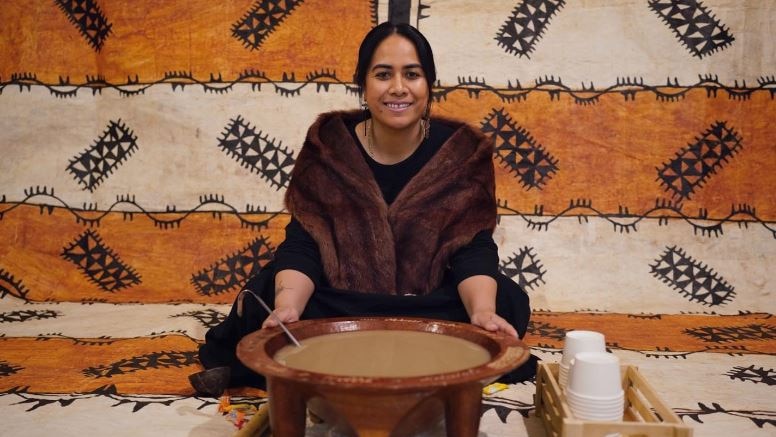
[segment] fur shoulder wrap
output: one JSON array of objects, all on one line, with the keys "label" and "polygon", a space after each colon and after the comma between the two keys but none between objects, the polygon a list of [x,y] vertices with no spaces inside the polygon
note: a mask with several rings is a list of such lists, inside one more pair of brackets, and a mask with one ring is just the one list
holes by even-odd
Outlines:
[{"label": "fur shoulder wrap", "polygon": [[478,232],[493,229],[496,224],[496,207],[492,141],[464,123],[446,119],[435,119],[452,127],[456,130],[425,166],[407,184],[390,206],[386,204],[370,169],[343,120],[357,116],[358,111],[323,113],[310,128],[304,145],[297,158],[285,199],[287,208],[318,244],[325,274],[332,287],[369,293],[400,294],[426,294],[439,286],[450,258],[454,252],[471,241]]}]

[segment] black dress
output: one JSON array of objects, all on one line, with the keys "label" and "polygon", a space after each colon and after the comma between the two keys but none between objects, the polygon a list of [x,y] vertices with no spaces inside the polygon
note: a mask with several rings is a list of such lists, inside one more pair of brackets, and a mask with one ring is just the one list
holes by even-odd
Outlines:
[{"label": "black dress", "polygon": [[[475,275],[493,276],[497,283],[496,313],[514,326],[521,338],[525,335],[530,317],[529,299],[525,292],[513,281],[499,272],[497,247],[490,232],[479,232],[469,244],[458,250],[452,257],[442,283],[439,288],[428,294],[419,296],[404,296],[364,293],[352,290],[341,290],[330,287],[323,273],[321,260],[315,241],[293,217],[286,229],[286,239],[278,248],[272,261],[246,283],[244,287],[257,293],[271,306],[274,301],[274,276],[277,271],[288,269],[300,271],[312,279],[315,289],[300,318],[309,319],[350,316],[397,316],[430,318],[469,323],[469,318],[457,291],[458,282]],[[243,315],[238,317],[235,304],[224,321],[207,332],[205,342],[199,349],[200,361],[206,369],[226,366],[231,368],[230,386],[244,386],[265,387],[264,378],[244,366],[237,358],[235,352],[237,344],[242,337],[258,329],[267,316],[266,311],[248,294],[243,302]],[[431,158],[453,132],[447,126],[432,123],[430,137],[424,140],[414,153],[402,162],[392,165],[385,165],[375,162],[361,147],[362,155],[369,165],[387,203],[391,203],[407,183]],[[528,363],[501,378],[501,382],[515,382],[528,379],[536,373],[536,359],[532,356]],[[356,120],[347,127],[360,145],[355,133]]]}]

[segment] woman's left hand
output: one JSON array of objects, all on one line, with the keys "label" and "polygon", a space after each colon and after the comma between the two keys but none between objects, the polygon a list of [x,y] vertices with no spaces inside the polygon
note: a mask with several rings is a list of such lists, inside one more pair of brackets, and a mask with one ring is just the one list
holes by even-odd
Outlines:
[{"label": "woman's left hand", "polygon": [[476,326],[478,326],[486,330],[494,332],[499,332],[516,337],[518,336],[515,328],[504,319],[499,316],[494,312],[486,311],[474,313],[470,317],[471,323]]}]

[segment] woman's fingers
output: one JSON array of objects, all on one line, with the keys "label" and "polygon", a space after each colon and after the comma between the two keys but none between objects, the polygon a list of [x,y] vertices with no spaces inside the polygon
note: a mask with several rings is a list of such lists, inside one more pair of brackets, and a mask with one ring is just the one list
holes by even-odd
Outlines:
[{"label": "woman's fingers", "polygon": [[263,321],[262,325],[262,329],[266,328],[270,328],[274,327],[278,325],[276,321],[273,317],[268,317]]},{"label": "woman's fingers", "polygon": [[276,319],[280,319],[284,323],[291,323],[295,322],[299,320],[299,316],[297,312],[292,308],[276,308],[272,313],[277,317],[269,316],[264,320],[262,324],[262,328],[270,328],[275,327],[279,325]]},{"label": "woman's fingers", "polygon": [[505,320],[496,314],[491,312],[485,313],[478,313],[471,316],[471,323],[484,329],[494,332],[498,331],[512,336],[517,337],[517,332],[514,327]]},{"label": "woman's fingers", "polygon": [[501,321],[497,323],[498,325],[498,330],[506,334],[514,337],[518,337],[518,335],[516,329],[510,324],[503,319],[497,316],[499,320]]}]

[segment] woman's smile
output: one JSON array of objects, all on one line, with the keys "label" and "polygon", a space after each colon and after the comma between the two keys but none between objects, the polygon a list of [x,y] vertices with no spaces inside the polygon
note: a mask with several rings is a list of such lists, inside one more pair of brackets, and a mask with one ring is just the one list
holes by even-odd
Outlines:
[{"label": "woman's smile", "polygon": [[412,103],[408,102],[387,102],[383,104],[388,107],[391,111],[398,112],[402,112],[410,107]]},{"label": "woman's smile", "polygon": [[397,34],[393,34],[382,41],[376,49],[369,68],[364,89],[364,98],[370,109],[372,120],[376,129],[403,131],[419,129],[420,121],[423,116],[429,97],[429,87],[415,47],[409,39]]}]

